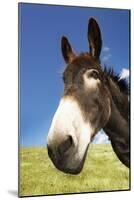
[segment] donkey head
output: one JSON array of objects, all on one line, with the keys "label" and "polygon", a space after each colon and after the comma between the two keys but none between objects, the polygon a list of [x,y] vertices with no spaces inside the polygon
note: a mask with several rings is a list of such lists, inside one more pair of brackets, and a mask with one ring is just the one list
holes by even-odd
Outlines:
[{"label": "donkey head", "polygon": [[95,19],[91,18],[88,25],[88,37],[90,53],[85,53],[78,55],[74,53],[70,44],[66,37],[62,37],[61,44],[62,54],[67,66],[63,74],[64,88],[64,93],[60,101],[59,105],[55,114],[52,121],[48,136],[48,153],[52,161],[57,168],[62,171],[67,173],[78,174],[82,169],[85,159],[89,143],[91,142],[94,136],[100,129],[104,127],[108,120],[110,116],[110,99],[106,83],[107,79],[100,65],[100,61],[99,57],[101,52],[102,42],[100,29]]}]

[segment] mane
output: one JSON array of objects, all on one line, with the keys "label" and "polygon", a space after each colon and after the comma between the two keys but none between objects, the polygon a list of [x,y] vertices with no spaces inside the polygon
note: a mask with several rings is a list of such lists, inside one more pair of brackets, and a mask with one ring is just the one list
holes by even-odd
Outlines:
[{"label": "mane", "polygon": [[120,74],[119,74],[114,71],[112,67],[108,68],[105,66],[104,69],[104,73],[108,75],[106,76],[109,76],[112,80],[119,88],[121,92],[127,95],[129,95],[129,85],[127,80],[123,78],[121,78]]},{"label": "mane", "polygon": [[129,96],[128,98],[129,92],[129,88],[128,83],[125,79],[121,79],[120,75],[114,72],[115,71],[111,68],[107,69],[105,66],[104,71],[104,73],[109,77],[110,77],[113,82],[117,87],[117,89],[118,87],[120,91],[118,94],[118,92],[114,87],[111,91],[112,96],[115,103],[120,113],[123,117],[125,119],[128,121],[129,119]]}]

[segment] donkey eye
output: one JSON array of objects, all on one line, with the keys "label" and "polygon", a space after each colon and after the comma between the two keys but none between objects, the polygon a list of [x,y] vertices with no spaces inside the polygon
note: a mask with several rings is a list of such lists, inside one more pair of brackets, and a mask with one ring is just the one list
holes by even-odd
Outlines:
[{"label": "donkey eye", "polygon": [[88,70],[87,77],[90,78],[99,79],[99,72],[96,70],[90,70],[89,72]]},{"label": "donkey eye", "polygon": [[97,71],[93,70],[91,73],[91,77],[95,79],[98,79],[99,77],[99,73]]}]

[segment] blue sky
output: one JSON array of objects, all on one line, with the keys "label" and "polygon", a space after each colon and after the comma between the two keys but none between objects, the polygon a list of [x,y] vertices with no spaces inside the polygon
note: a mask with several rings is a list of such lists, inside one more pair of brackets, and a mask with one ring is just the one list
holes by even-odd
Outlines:
[{"label": "blue sky", "polygon": [[19,6],[19,38],[20,66],[20,142],[22,146],[29,146],[42,145],[46,143],[46,138],[51,122],[53,116],[63,93],[62,73],[65,67],[65,64],[61,54],[60,45],[61,36],[64,35],[68,37],[70,42],[77,53],[88,51],[87,32],[88,19],[94,16],[100,25],[103,39],[103,46],[101,56],[102,65],[106,64],[113,67],[116,72],[121,73],[128,73],[129,65],[129,10],[123,10],[102,9],[88,8],[72,7],[43,5],[35,4],[29,4],[21,3]]}]

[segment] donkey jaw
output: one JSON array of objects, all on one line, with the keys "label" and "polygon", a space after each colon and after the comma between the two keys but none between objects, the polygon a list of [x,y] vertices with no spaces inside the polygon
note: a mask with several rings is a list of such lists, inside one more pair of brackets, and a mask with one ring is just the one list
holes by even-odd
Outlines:
[{"label": "donkey jaw", "polygon": [[49,131],[47,143],[48,147],[48,154],[56,168],[66,173],[76,174],[80,173],[83,167],[85,159],[88,146],[95,131],[89,122],[85,122],[84,118],[79,106],[75,100],[70,97],[63,97],[60,102],[59,106],[55,114]]},{"label": "donkey jaw", "polygon": [[[63,159],[56,160],[52,158],[51,158],[51,154],[50,157],[53,163],[57,169],[65,173],[67,173],[75,175],[79,174],[82,170],[84,165],[85,160],[88,148],[88,145],[86,149],[86,150],[82,159],[83,160],[74,160],[78,162],[74,163],[76,164],[74,165],[73,166],[71,161],[73,160],[73,156],[71,160],[70,161],[70,157],[69,159],[65,159],[61,160]],[[74,156],[75,158],[75,155]],[[72,164],[69,164],[70,163]]]}]

